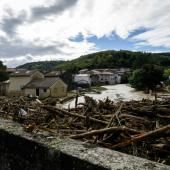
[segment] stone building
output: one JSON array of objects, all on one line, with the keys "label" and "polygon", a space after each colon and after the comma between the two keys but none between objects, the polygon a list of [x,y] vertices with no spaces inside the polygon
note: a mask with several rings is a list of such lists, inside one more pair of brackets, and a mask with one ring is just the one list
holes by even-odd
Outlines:
[{"label": "stone building", "polygon": [[23,88],[25,95],[28,95],[37,96],[41,99],[49,97],[63,97],[67,95],[67,85],[59,78],[43,78],[45,79],[33,80],[30,82],[25,86]]},{"label": "stone building", "polygon": [[44,77],[44,75],[40,72],[36,70],[18,70],[10,75],[10,80],[9,78],[10,83],[9,88],[8,95],[13,96],[27,96],[29,95],[34,96],[38,96],[39,98],[52,97],[59,97],[66,96],[67,94],[67,86],[60,78],[54,77]]},{"label": "stone building", "polygon": [[33,80],[42,79],[44,78],[44,75],[40,72],[36,70],[18,70],[14,72],[15,73],[10,74],[10,78],[9,80],[10,82],[8,94],[11,96],[17,96],[24,95],[24,92],[23,87],[31,81]]}]

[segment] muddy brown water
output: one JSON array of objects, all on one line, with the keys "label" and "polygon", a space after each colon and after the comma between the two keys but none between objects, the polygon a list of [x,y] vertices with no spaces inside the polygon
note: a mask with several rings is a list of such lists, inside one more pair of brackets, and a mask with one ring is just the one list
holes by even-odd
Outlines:
[{"label": "muddy brown water", "polygon": [[[147,94],[145,94],[145,93],[141,91],[137,91],[133,88],[129,86],[131,85],[125,84],[117,84],[119,85],[114,85],[102,86],[107,89],[103,91],[102,90],[101,94],[90,93],[86,93],[85,95],[93,98],[97,100],[103,100],[107,98],[107,97],[111,100],[116,101],[120,101],[120,100],[124,101],[137,100],[147,99],[151,99],[154,97]],[[72,108],[75,107],[75,99],[64,104],[64,108],[68,108],[68,107]],[[84,97],[82,96],[78,98],[78,103],[84,103]]]}]

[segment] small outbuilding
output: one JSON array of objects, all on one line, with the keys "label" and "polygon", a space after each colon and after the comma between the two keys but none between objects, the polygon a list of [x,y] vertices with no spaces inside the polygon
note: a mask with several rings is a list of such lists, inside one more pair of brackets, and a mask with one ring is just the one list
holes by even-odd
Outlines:
[{"label": "small outbuilding", "polygon": [[60,78],[54,77],[46,77],[48,78],[33,80],[27,84],[23,87],[24,93],[26,95],[37,96],[42,99],[42,98],[51,97],[63,97],[67,95],[67,86]]}]

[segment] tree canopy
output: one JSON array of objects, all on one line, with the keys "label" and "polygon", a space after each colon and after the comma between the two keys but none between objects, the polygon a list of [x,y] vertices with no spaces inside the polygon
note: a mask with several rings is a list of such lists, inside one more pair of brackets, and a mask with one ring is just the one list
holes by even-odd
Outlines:
[{"label": "tree canopy", "polygon": [[3,65],[2,61],[0,61],[0,82],[7,80],[9,79],[7,78],[9,78],[7,73],[6,72],[6,67],[7,66]]},{"label": "tree canopy", "polygon": [[132,75],[129,80],[129,81],[132,86],[133,87],[139,90],[150,89],[154,90],[156,86],[156,85],[160,84],[161,81],[164,80],[163,74],[163,70],[160,66],[151,64],[147,64],[145,65],[140,69],[138,69],[134,70]]}]

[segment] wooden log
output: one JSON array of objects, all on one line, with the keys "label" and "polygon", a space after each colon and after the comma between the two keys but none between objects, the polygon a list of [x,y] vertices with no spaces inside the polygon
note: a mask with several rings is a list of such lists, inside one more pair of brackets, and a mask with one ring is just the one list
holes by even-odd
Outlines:
[{"label": "wooden log", "polygon": [[151,146],[159,149],[167,149],[170,153],[170,144],[151,144]]},{"label": "wooden log", "polygon": [[74,99],[76,96],[77,95],[71,95],[73,96],[68,96],[61,100],[60,103],[63,104]]},{"label": "wooden log", "polygon": [[112,149],[118,148],[127,147],[127,146],[137,142],[143,141],[149,138],[153,138],[158,136],[162,133],[167,131],[170,130],[170,125],[166,125],[168,126],[165,126],[161,128],[157,129],[153,131],[148,132],[144,134],[133,138],[133,139],[123,142],[117,144],[112,146]]},{"label": "wooden log", "polygon": [[164,119],[169,119],[170,121],[170,116],[166,116],[158,114],[157,113],[156,117]]},{"label": "wooden log", "polygon": [[[123,106],[123,103],[121,103],[121,104],[117,110],[112,116],[107,126],[105,127],[107,128],[111,127],[112,124],[115,118],[117,118],[117,119],[119,123],[120,126],[120,122],[118,116],[118,115],[120,112]],[[105,134],[104,133],[103,140],[105,139],[107,135]]]},{"label": "wooden log", "polygon": [[170,153],[170,145],[168,144],[151,144],[153,151],[154,149],[157,153],[160,152],[158,153],[165,155],[163,156],[168,155],[169,157]]},{"label": "wooden log", "polygon": [[70,136],[70,138],[74,139],[78,139],[82,138],[89,137],[102,134],[111,133],[119,131],[128,131],[132,133],[141,133],[141,132],[136,130],[125,127],[109,127],[111,128],[106,128],[97,130],[93,130],[88,132],[76,135]]},{"label": "wooden log", "polygon": [[78,100],[79,95],[77,94],[76,93],[75,102],[75,108],[77,108]]},{"label": "wooden log", "polygon": [[60,129],[57,131],[64,133],[85,133],[87,131],[85,130],[70,129]]},{"label": "wooden log", "polygon": [[[87,117],[76,113],[69,112],[65,110],[57,108],[55,108],[51,106],[42,106],[42,108],[47,109],[45,110],[51,111],[57,114],[60,114],[60,116],[62,112],[63,113],[70,116],[77,117],[78,117],[85,120],[86,118]],[[108,123],[109,122],[97,119],[90,117],[90,119],[89,117],[90,121],[92,121],[96,123],[99,123],[107,125]]]},{"label": "wooden log", "polygon": [[148,120],[148,119],[137,116],[126,114],[121,114],[120,118],[126,118],[124,119],[128,118],[126,119],[131,119],[134,120],[132,119],[138,120],[145,123],[154,123]]},{"label": "wooden log", "polygon": [[120,112],[123,106],[123,103],[121,103],[121,104],[115,113],[115,115],[114,113],[112,117],[111,117],[110,121],[107,126],[108,129],[112,124],[113,121],[115,117],[118,117],[118,115]]}]

